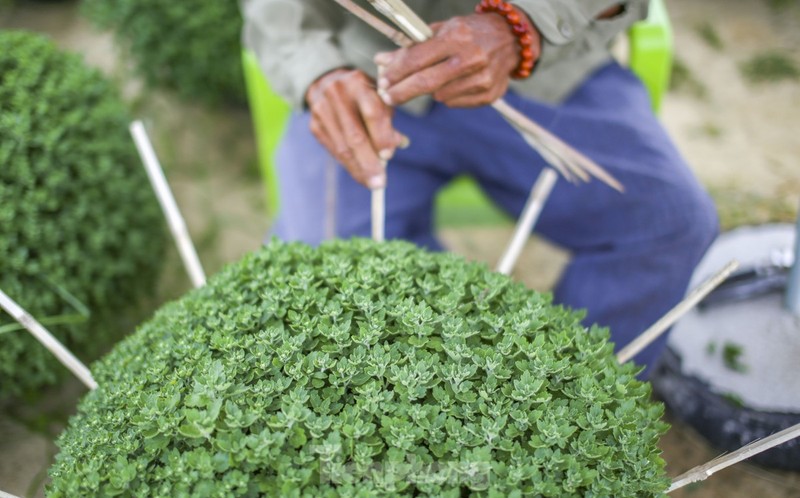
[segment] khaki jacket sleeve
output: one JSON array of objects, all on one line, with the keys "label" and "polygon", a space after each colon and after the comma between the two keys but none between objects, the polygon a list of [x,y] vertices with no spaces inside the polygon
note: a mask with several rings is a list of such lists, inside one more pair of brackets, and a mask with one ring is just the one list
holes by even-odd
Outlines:
[{"label": "khaki jacket sleeve", "polygon": [[[572,52],[608,46],[615,36],[629,27],[635,22],[646,17],[649,0],[517,0],[512,2],[525,11],[542,35],[542,47],[541,64],[547,65],[550,61],[564,57]],[[596,19],[601,13],[612,7],[620,4],[624,5],[624,11],[618,15],[609,19]]]},{"label": "khaki jacket sleeve", "polygon": [[274,91],[286,99],[294,108],[303,108],[306,89],[320,76],[334,69],[348,65],[337,44],[336,33],[344,21],[343,11],[331,0],[240,0],[241,9],[244,20],[243,41],[245,47],[255,52],[263,72]]}]

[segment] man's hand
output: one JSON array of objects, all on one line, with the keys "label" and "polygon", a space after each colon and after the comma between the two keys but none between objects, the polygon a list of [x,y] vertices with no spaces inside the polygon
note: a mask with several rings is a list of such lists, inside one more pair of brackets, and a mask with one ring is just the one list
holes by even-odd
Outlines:
[{"label": "man's hand", "polygon": [[[432,25],[435,33],[430,40],[394,52],[377,54],[375,61],[379,68],[378,90],[385,103],[392,105],[402,104],[420,95],[433,94],[433,98],[451,107],[473,107],[488,104],[500,98],[507,90],[511,73],[519,64],[519,48],[515,37],[503,17],[496,14],[474,14],[463,17],[455,17],[445,22]],[[538,57],[541,43],[539,33],[533,27],[534,43],[534,60]]]},{"label": "man's hand", "polygon": [[311,112],[310,128],[313,134],[334,157],[345,167],[355,180],[371,189],[383,188],[386,182],[385,166],[397,147],[407,139],[391,126],[392,109],[381,101],[370,79],[359,70],[338,69],[324,75],[310,86],[306,94],[306,100]]}]

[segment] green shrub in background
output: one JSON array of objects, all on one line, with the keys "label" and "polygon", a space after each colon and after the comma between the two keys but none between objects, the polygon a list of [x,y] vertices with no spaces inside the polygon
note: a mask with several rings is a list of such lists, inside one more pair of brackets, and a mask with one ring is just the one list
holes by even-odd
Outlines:
[{"label": "green shrub in background", "polygon": [[132,55],[138,72],[152,85],[161,85],[176,90],[182,97],[207,103],[234,102],[245,102],[244,82],[241,61],[241,46],[240,41],[242,21],[237,2],[233,0],[190,0],[174,1],[152,0],[84,0],[82,6],[88,17],[102,27],[114,30],[117,39]]},{"label": "green shrub in background", "polygon": [[[15,31],[0,31],[0,287],[42,322],[80,358],[96,357],[122,330],[121,316],[138,298],[153,290],[166,241],[159,210],[127,129],[129,117],[113,86],[98,72],[87,67],[78,56],[61,52],[49,41],[39,35]],[[54,382],[67,371],[6,313],[0,311],[0,397],[17,394]]]},{"label": "green shrub in background", "polygon": [[578,314],[550,304],[549,298],[455,255],[426,253],[405,242],[378,243],[359,239],[326,243],[319,248],[273,242],[212,278],[208,285],[168,305],[92,368],[100,388],[86,396],[58,443],[61,449],[51,470],[50,497],[97,496],[209,497],[214,496],[493,496],[660,496],[669,484],[657,444],[667,425],[660,421],[662,406],[649,401],[650,385],[635,380],[637,366],[617,364],[605,329],[581,327]]}]

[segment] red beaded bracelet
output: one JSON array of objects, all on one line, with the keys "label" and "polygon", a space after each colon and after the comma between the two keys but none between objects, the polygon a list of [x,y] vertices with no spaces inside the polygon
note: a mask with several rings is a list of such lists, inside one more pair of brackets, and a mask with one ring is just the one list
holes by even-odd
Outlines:
[{"label": "red beaded bracelet", "polygon": [[533,29],[526,19],[525,15],[521,13],[511,4],[502,0],[481,0],[474,10],[478,13],[495,13],[502,15],[511,28],[512,32],[517,39],[520,49],[520,61],[516,68],[511,72],[511,77],[515,79],[524,79],[530,76],[535,65],[534,60],[533,41],[534,43]]}]

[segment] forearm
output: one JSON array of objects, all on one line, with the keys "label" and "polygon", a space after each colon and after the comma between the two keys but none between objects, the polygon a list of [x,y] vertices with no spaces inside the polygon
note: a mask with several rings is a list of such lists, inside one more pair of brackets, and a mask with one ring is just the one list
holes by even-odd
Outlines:
[{"label": "forearm", "polygon": [[337,43],[336,33],[343,22],[342,10],[330,0],[240,0],[244,22],[243,41],[245,46],[256,53],[259,63],[273,90],[288,100],[293,107],[300,108],[305,104],[304,99],[308,87],[323,74],[348,65]]}]

